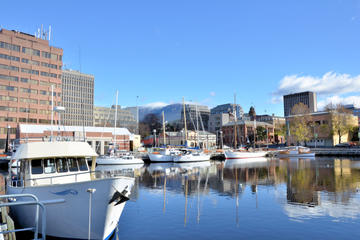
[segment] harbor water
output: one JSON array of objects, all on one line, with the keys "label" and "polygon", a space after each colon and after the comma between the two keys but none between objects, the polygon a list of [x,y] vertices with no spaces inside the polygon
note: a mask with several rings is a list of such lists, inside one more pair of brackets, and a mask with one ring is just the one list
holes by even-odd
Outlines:
[{"label": "harbor water", "polygon": [[[240,160],[214,161],[209,162],[176,164],[172,163],[158,163],[146,165],[110,166],[98,166],[97,169],[107,175],[122,175],[133,176],[137,179],[131,195],[131,200],[127,202],[119,222],[117,232],[113,239],[244,239],[360,239],[360,158],[328,158],[322,157],[313,159],[256,159],[256,162]],[[34,236],[30,234],[29,239]]]}]

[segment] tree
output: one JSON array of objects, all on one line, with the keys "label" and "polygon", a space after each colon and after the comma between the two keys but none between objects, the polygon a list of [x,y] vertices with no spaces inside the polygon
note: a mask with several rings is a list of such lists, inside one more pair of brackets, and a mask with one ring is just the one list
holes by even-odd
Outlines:
[{"label": "tree", "polygon": [[279,141],[279,136],[286,136],[286,125],[284,124],[278,124],[276,125],[275,126],[274,133],[275,137],[275,141],[278,145]]},{"label": "tree", "polygon": [[144,137],[148,136],[152,134],[154,129],[155,129],[157,133],[161,133],[160,132],[162,128],[162,125],[157,115],[150,113],[152,114],[147,114],[144,118],[140,123],[139,126],[139,130],[142,137]]},{"label": "tree", "polygon": [[331,116],[331,131],[332,135],[337,135],[339,140],[339,143],[341,143],[341,137],[347,134],[352,130],[354,126],[351,123],[351,117],[352,115],[350,110],[346,109],[345,108],[342,104],[337,104],[335,105],[331,103],[325,107],[325,111],[329,112]]},{"label": "tree", "polygon": [[258,126],[256,129],[257,134],[256,136],[258,140],[262,141],[266,140],[267,135],[267,131],[266,128],[265,128],[262,126]]},{"label": "tree", "polygon": [[291,110],[292,118],[291,116],[290,127],[290,134],[299,145],[300,141],[305,143],[311,139],[312,135],[311,127],[310,125],[312,121],[312,117],[309,114],[309,108],[304,104],[300,102],[300,103],[296,104]]}]

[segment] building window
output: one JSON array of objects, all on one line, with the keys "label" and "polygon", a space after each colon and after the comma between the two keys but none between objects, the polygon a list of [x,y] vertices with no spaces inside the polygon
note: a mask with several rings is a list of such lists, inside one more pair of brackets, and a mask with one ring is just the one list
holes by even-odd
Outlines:
[{"label": "building window", "polygon": [[12,61],[18,61],[19,63],[20,59],[21,58],[14,56],[12,56],[4,54],[0,54],[0,58]]},{"label": "building window", "polygon": [[16,97],[8,96],[1,96],[0,94],[0,100],[3,101],[12,101],[17,102],[17,98]]},{"label": "building window", "polygon": [[11,81],[19,82],[18,81],[18,77],[13,76],[9,76],[0,74],[0,79]]},{"label": "building window", "polygon": [[5,42],[1,42],[0,40],[0,48],[2,48],[14,51],[20,52],[20,46],[18,45],[10,44]]},{"label": "building window", "polygon": [[20,68],[13,66],[9,66],[4,64],[0,64],[0,69],[10,70],[13,71],[17,71],[18,73],[19,69]]},{"label": "building window", "polygon": [[15,107],[1,106],[0,107],[0,111],[6,111],[13,112],[17,112],[17,108]]},{"label": "building window", "polygon": [[22,51],[23,53],[35,56],[40,56],[40,50],[33,49],[24,47],[22,47]]}]

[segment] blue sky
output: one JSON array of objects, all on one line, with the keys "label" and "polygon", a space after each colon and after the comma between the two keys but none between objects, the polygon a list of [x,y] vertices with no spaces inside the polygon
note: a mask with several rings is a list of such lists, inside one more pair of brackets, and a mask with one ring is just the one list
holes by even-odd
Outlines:
[{"label": "blue sky", "polygon": [[283,115],[282,94],[305,90],[312,90],[317,92],[320,107],[330,101],[335,102],[354,103],[360,107],[360,57],[360,1],[321,0],[297,1],[288,0],[278,1],[259,0],[239,1],[166,0],[100,1],[25,1],[5,0],[1,3],[0,26],[6,29],[15,29],[33,34],[43,23],[46,28],[51,24],[53,33],[51,44],[64,49],[63,61],[67,68],[79,70],[81,65],[81,71],[95,76],[95,104],[105,106],[113,104],[116,89],[119,89],[119,104],[125,106],[134,106],[139,95],[139,105],[180,102],[183,96],[187,100],[212,106],[233,101],[233,94],[237,93],[237,102],[241,104],[246,112],[254,104],[258,114],[269,113]]}]

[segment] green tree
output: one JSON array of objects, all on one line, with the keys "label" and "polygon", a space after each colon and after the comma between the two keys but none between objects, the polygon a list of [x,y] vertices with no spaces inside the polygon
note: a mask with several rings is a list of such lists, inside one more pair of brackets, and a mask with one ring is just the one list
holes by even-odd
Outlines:
[{"label": "green tree", "polygon": [[256,129],[256,134],[257,140],[263,141],[266,140],[267,135],[267,131],[266,128],[265,128],[262,126],[258,126]]}]

